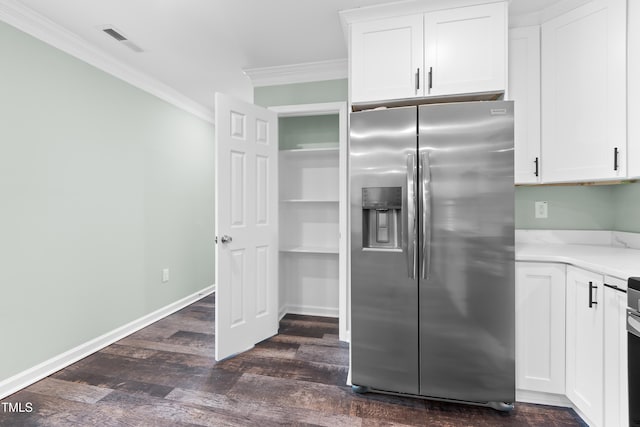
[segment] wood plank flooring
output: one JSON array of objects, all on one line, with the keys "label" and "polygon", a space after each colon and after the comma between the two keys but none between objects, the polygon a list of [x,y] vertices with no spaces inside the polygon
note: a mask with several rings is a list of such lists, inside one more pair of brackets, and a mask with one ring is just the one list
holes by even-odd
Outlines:
[{"label": "wood plank flooring", "polygon": [[[510,415],[485,408],[377,394],[357,395],[345,384],[348,371],[348,346],[338,341],[337,319],[294,315],[288,315],[280,322],[280,334],[257,345],[254,349],[218,364],[214,359],[214,296],[209,296],[3,400],[0,404],[0,426],[9,426],[272,426],[288,425],[355,426],[585,426],[575,412],[569,409],[519,403]],[[32,404],[32,412],[15,413],[4,410],[1,403]]]}]

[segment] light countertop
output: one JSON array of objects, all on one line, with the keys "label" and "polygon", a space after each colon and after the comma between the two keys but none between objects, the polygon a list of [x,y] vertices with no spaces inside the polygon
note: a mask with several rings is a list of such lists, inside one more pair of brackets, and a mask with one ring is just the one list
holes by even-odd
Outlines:
[{"label": "light countertop", "polygon": [[630,277],[640,277],[640,233],[609,231],[568,230],[516,230],[515,239],[515,253],[516,261],[535,262],[564,263],[605,275],[615,277],[625,281]]},{"label": "light countertop", "polygon": [[625,280],[629,277],[640,276],[640,250],[621,247],[598,245],[553,243],[531,243],[517,242],[515,247],[516,261],[523,261],[564,263],[605,275],[611,276]]}]

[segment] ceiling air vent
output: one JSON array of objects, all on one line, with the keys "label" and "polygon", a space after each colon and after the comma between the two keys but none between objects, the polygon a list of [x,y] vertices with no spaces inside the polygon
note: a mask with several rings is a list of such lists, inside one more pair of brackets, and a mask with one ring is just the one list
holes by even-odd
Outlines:
[{"label": "ceiling air vent", "polygon": [[143,49],[131,41],[120,32],[112,27],[106,27],[101,30],[119,42],[121,42],[132,50],[136,52],[143,52]]}]

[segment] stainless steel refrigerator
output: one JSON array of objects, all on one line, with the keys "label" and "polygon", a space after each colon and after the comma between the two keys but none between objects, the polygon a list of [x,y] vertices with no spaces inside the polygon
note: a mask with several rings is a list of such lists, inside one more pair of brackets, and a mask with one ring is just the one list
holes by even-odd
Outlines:
[{"label": "stainless steel refrigerator", "polygon": [[356,392],[376,391],[405,394],[484,405],[507,411],[512,409],[515,398],[515,338],[513,104],[509,100],[437,104],[356,112],[350,116],[351,272],[351,378]]}]

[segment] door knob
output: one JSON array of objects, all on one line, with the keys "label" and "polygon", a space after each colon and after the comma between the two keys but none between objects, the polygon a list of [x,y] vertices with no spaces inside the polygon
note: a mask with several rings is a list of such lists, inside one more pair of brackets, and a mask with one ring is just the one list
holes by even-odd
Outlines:
[{"label": "door knob", "polygon": [[227,235],[223,235],[221,238],[221,243],[228,243],[232,242],[232,237]]}]

